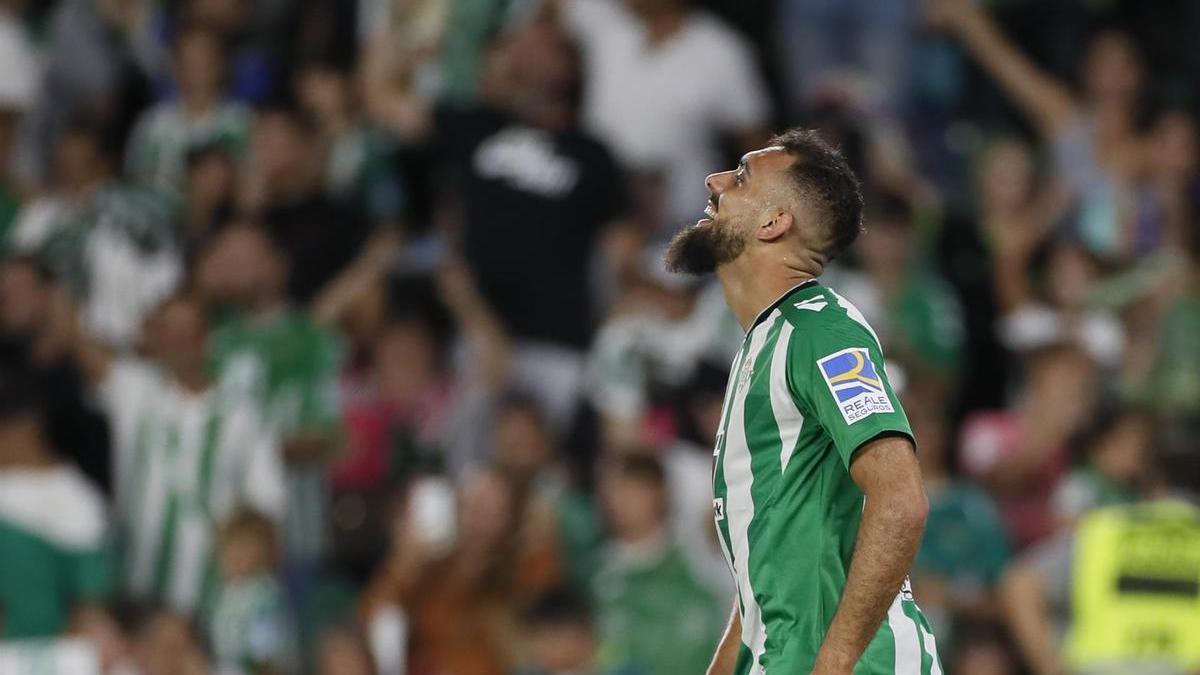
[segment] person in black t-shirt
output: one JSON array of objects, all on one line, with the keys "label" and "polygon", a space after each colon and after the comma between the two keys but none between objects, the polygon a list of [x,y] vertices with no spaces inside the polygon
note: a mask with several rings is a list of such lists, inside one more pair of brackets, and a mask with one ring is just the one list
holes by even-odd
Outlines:
[{"label": "person in black t-shirt", "polygon": [[449,195],[461,218],[461,250],[481,290],[514,337],[518,347],[516,380],[543,390],[540,398],[551,399],[565,393],[568,402],[557,401],[559,408],[576,399],[572,388],[579,375],[579,351],[587,346],[597,315],[593,252],[604,251],[609,273],[620,271],[636,254],[640,238],[626,220],[625,179],[605,146],[579,129],[575,116],[579,87],[577,55],[558,29],[550,22],[536,21],[496,40],[486,71],[491,83],[484,82],[485,102],[470,106],[426,106],[406,91],[397,91],[385,76],[368,86],[367,105],[376,121],[405,137],[428,139],[452,190]]},{"label": "person in black t-shirt", "polygon": [[324,190],[324,165],[315,122],[300,109],[284,105],[266,105],[257,110],[252,137],[252,160],[247,178],[243,183],[242,205],[249,211],[256,212],[267,229],[285,250],[291,263],[287,288],[289,297],[299,304],[307,304],[355,257],[369,234],[369,227],[364,215],[350,203],[331,198]]}]

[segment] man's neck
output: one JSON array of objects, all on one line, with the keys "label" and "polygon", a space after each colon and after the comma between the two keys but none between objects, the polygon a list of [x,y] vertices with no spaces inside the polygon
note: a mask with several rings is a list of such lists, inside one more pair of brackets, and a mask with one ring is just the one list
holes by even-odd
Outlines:
[{"label": "man's neck", "polygon": [[790,268],[767,271],[745,259],[740,259],[717,269],[717,275],[722,285],[727,303],[733,313],[744,330],[749,331],[762,311],[769,307],[790,290],[801,284],[816,278],[813,274]]}]

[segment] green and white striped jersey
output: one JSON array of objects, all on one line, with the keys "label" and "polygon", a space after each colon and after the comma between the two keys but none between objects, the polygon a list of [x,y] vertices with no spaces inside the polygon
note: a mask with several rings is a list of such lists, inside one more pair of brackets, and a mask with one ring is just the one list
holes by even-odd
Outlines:
[{"label": "green and white striped jersey", "polygon": [[184,187],[186,157],[189,150],[212,144],[221,145],[235,157],[240,157],[247,140],[251,118],[250,110],[237,102],[223,102],[204,117],[190,118],[177,100],[158,104],[143,113],[137,121],[130,135],[126,153],[127,175],[134,182],[141,185],[178,192]]},{"label": "green and white striped jersey", "polygon": [[157,600],[185,612],[197,609],[215,581],[212,557],[217,529],[239,504],[277,519],[282,515],[284,500],[283,474],[274,431],[263,422],[261,413],[245,400],[225,401],[212,390],[198,394],[185,391],[155,367],[130,359],[116,361],[99,391],[112,423],[118,516],[122,538],[123,565],[128,591],[136,598]]},{"label": "green and white striped jersey", "polygon": [[25,205],[12,229],[11,244],[14,250],[35,254],[62,282],[81,307],[83,324],[88,333],[115,347],[128,348],[137,340],[144,314],[172,292],[183,275],[183,264],[176,238],[175,221],[178,200],[154,191],[109,181],[78,202],[54,195],[39,198]]},{"label": "green and white striped jersey", "polygon": [[[284,441],[297,433],[340,433],[341,404],[338,380],[342,358],[342,348],[337,336],[313,323],[304,312],[288,309],[274,315],[261,317],[239,316],[222,323],[214,333],[211,350],[221,396],[227,400],[244,397],[259,409]],[[285,466],[288,498],[283,534],[284,550],[290,560],[314,561],[323,553],[328,495],[328,470],[324,462],[292,462]]]},{"label": "green and white striped jersey", "polygon": [[[735,579],[742,629],[737,675],[809,673],[840,601],[856,541],[865,498],[848,473],[853,453],[866,442],[885,434],[911,435],[909,424],[887,380],[880,343],[860,312],[843,298],[814,280],[795,287],[757,317],[733,363],[714,454],[714,515],[721,543]],[[940,675],[933,635],[906,582],[890,607],[887,617],[856,667],[856,675]]]},{"label": "green and white striped jersey", "polygon": [[282,588],[273,574],[268,574],[222,583],[217,591],[207,620],[212,652],[220,673],[224,675],[237,675],[269,671],[293,672],[295,668],[288,668],[289,657],[297,651],[292,629],[287,620],[287,609]]}]

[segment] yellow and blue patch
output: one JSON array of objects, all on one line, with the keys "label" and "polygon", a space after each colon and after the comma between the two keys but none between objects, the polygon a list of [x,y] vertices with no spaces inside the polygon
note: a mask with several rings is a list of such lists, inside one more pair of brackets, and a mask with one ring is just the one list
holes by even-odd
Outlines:
[{"label": "yellow and blue patch", "polygon": [[880,376],[866,348],[847,348],[819,359],[817,365],[846,423],[850,425],[876,412],[895,412]]}]

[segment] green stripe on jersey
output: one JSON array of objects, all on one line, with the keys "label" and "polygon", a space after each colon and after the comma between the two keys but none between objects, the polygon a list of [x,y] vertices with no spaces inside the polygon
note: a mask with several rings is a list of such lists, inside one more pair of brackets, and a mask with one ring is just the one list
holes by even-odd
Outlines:
[{"label": "green stripe on jersey", "polygon": [[[763,312],[747,334],[730,376],[715,455],[713,479],[716,526],[737,586],[744,652],[736,671],[740,675],[810,671],[844,588],[862,511],[863,497],[847,470],[856,449],[884,433],[911,435],[907,421],[887,379],[878,339],[854,306],[814,281],[795,288]],[[925,675],[939,672],[931,633],[910,595],[901,594],[855,672],[861,674]]]}]

